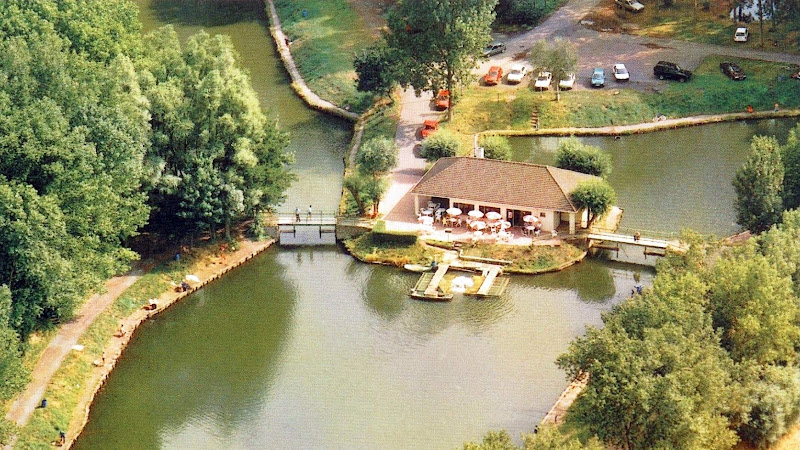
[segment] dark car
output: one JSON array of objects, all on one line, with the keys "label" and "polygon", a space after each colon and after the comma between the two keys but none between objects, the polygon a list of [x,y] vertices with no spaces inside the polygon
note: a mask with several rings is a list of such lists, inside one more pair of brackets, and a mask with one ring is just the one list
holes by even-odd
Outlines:
[{"label": "dark car", "polygon": [[682,68],[675,63],[664,61],[659,61],[653,69],[653,74],[661,80],[668,79],[674,79],[683,82],[688,81],[692,77],[692,72]]},{"label": "dark car", "polygon": [[728,61],[720,63],[720,68],[724,74],[733,80],[742,80],[746,79],[746,76],[742,69],[736,64]]},{"label": "dark car", "polygon": [[482,54],[483,57],[487,58],[491,56],[505,52],[506,48],[506,44],[499,42],[494,42],[485,48]]}]

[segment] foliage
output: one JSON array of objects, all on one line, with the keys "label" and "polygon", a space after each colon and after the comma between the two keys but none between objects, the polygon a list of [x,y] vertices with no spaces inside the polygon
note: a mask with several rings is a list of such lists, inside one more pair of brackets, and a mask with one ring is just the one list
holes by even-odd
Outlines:
[{"label": "foliage", "polygon": [[800,205],[800,123],[796,127],[791,130],[785,144],[782,148],[781,158],[783,162],[784,168],[783,201],[783,205],[785,209],[797,209]]},{"label": "foliage", "polygon": [[348,240],[344,242],[346,248],[352,255],[360,260],[367,262],[386,264],[401,267],[406,264],[412,263],[419,264],[425,264],[433,260],[434,252],[419,243],[399,245],[395,243],[376,243],[373,239],[373,233],[366,233],[356,238]]},{"label": "foliage", "polygon": [[356,174],[349,174],[344,177],[343,182],[343,186],[351,195],[357,206],[357,212],[358,216],[363,216],[366,212],[369,195],[367,185],[369,178]]},{"label": "foliage", "polygon": [[557,38],[550,43],[544,40],[540,40],[535,43],[531,49],[530,54],[530,58],[534,68],[537,71],[549,71],[552,75],[552,83],[556,86],[557,100],[560,100],[560,81],[567,79],[569,73],[575,73],[577,69],[578,58],[577,53],[577,47],[569,41]]},{"label": "foliage", "polygon": [[556,157],[555,166],[562,169],[570,170],[606,178],[612,172],[612,164],[610,155],[602,151],[600,148],[589,145],[585,145],[575,137],[560,141]]},{"label": "foliage", "polygon": [[507,138],[503,136],[491,135],[493,136],[482,136],[479,145],[484,148],[484,156],[489,159],[510,160],[511,158],[511,146]]},{"label": "foliage", "polygon": [[769,365],[763,367],[760,374],[750,387],[749,397],[752,402],[752,407],[746,423],[741,426],[740,433],[743,439],[752,445],[762,448],[776,443],[789,429],[797,420],[800,410],[800,373],[795,366],[775,366]]},{"label": "foliage", "polygon": [[564,3],[562,0],[499,0],[495,9],[498,23],[510,25],[536,25],[539,21]]},{"label": "foliage", "polygon": [[460,147],[460,140],[455,134],[447,130],[440,130],[423,140],[420,152],[420,155],[429,161],[434,162],[440,158],[445,157],[451,157],[458,154]]},{"label": "foliage", "polygon": [[[24,387],[28,378],[28,374],[22,364],[19,339],[17,333],[10,327],[11,297],[11,292],[6,285],[0,285],[0,381],[0,401],[5,401],[11,398]],[[0,423],[0,442],[3,438],[2,427]]]},{"label": "foliage", "polygon": [[364,92],[372,92],[381,95],[388,95],[395,86],[395,80],[397,76],[394,72],[394,65],[393,56],[384,43],[378,43],[366,49],[355,57],[353,64],[358,77],[357,82],[357,90]]},{"label": "foliage", "polygon": [[466,450],[602,450],[603,447],[597,439],[593,438],[584,443],[580,442],[577,438],[565,436],[558,427],[552,426],[543,426],[534,433],[522,433],[523,447],[515,446],[508,434],[505,430],[487,432],[480,443],[469,442],[464,444],[463,449]]},{"label": "foliage", "polygon": [[768,259],[781,276],[789,277],[792,281],[794,293],[800,298],[800,243],[797,238],[800,234],[800,210],[795,210],[784,212],[780,224],[761,234],[757,237],[758,244],[757,251]]},{"label": "foliage", "polygon": [[377,137],[369,140],[363,143],[359,148],[356,154],[356,160],[359,172],[363,175],[376,178],[389,172],[397,165],[398,149],[396,144],[393,139]]},{"label": "foliage", "polygon": [[597,179],[581,181],[576,188],[570,194],[570,199],[578,209],[586,208],[589,213],[588,227],[599,217],[608,212],[617,200],[616,194],[612,187],[604,180]]},{"label": "foliage", "polygon": [[151,105],[152,145],[148,156],[152,181],[150,200],[153,207],[151,223],[156,229],[191,232],[216,229],[217,225],[224,224],[228,232],[233,221],[256,216],[261,211],[282,201],[285,190],[293,178],[287,171],[292,157],[285,152],[289,137],[264,115],[246,74],[236,63],[236,55],[229,38],[222,36],[210,36],[203,32],[191,37],[182,48],[173,28],[165,27],[145,37],[146,58],[142,61],[142,88]]},{"label": "foliage", "polygon": [[533,246],[478,244],[470,245],[462,249],[464,255],[490,259],[512,261],[504,270],[510,273],[540,273],[550,271],[568,262],[573,261],[583,253],[576,247],[567,243],[562,243],[562,245],[554,247],[546,246]]},{"label": "foliage", "polygon": [[737,196],[734,206],[737,213],[737,222],[745,228],[755,232],[762,232],[779,221],[782,210],[782,192],[784,173],[780,152],[780,146],[774,137],[755,136],[752,141],[750,153],[746,162],[737,172],[733,181],[733,185]]},{"label": "foliage", "polygon": [[[471,73],[482,50],[490,41],[490,26],[494,18],[493,10],[496,0],[419,0],[399,2],[388,14],[387,21],[389,31],[385,36],[388,48],[397,56],[396,72],[399,84],[403,86],[413,86],[418,95],[423,90],[436,91],[443,87],[455,93],[455,87],[467,84],[472,77]],[[452,115],[452,108],[448,108],[448,114]]]}]

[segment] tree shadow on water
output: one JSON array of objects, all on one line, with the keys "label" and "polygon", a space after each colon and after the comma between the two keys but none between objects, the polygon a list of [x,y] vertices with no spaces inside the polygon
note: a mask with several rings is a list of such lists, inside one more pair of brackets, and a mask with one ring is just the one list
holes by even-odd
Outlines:
[{"label": "tree shadow on water", "polygon": [[152,0],[151,8],[160,22],[186,26],[215,27],[230,25],[242,22],[251,22],[255,20],[266,22],[267,18],[264,3],[258,0]]}]

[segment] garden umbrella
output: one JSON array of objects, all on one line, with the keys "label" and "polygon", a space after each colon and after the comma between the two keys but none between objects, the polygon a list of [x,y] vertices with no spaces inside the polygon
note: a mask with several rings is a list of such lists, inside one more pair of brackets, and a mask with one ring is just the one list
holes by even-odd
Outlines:
[{"label": "garden umbrella", "polygon": [[476,230],[481,230],[486,228],[487,226],[488,225],[484,222],[480,221],[474,221],[473,223],[472,221],[471,227]]},{"label": "garden umbrella", "polygon": [[528,222],[537,222],[539,221],[538,217],[537,217],[533,215],[526,215],[524,216],[523,217],[523,221]]},{"label": "garden umbrella", "polygon": [[472,210],[468,212],[468,214],[469,216],[475,218],[481,218],[485,215],[479,210]]},{"label": "garden umbrella", "polygon": [[453,207],[446,209],[447,214],[451,216],[457,216],[462,214],[462,210],[458,208],[454,207]]},{"label": "garden umbrella", "polygon": [[491,211],[487,213],[486,213],[485,217],[490,220],[498,220],[503,217],[501,215],[501,214],[495,211]]}]

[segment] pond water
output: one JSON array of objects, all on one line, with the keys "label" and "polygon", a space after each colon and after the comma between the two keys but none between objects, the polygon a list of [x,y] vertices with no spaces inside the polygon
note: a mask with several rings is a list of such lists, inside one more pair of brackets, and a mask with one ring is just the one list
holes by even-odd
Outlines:
[{"label": "pond water", "polygon": [[418,302],[406,296],[418,276],[391,268],[361,264],[333,247],[284,250],[272,249],[142,326],[93,405],[90,420],[75,448],[457,448],[466,440],[478,440],[486,430],[505,428],[515,436],[532,429],[552,405],[567,382],[553,361],[588,324],[601,325],[600,313],[627,296],[637,281],[649,286],[653,274],[648,269],[590,260],[557,274],[513,278],[504,297],[486,302],[458,295],[449,303]]},{"label": "pond water", "polygon": [[[618,205],[624,209],[622,227],[628,229],[650,230],[661,232],[677,232],[684,228],[690,228],[702,233],[725,236],[738,232],[733,204],[735,195],[731,182],[737,169],[746,161],[752,135],[775,135],[783,143],[791,127],[798,125],[798,119],[782,119],[745,122],[730,122],[615,138],[611,137],[584,137],[581,141],[598,147],[612,155],[613,171],[607,179],[618,195]],[[510,139],[515,160],[546,164],[554,164],[558,144],[563,138],[516,137]]]}]

